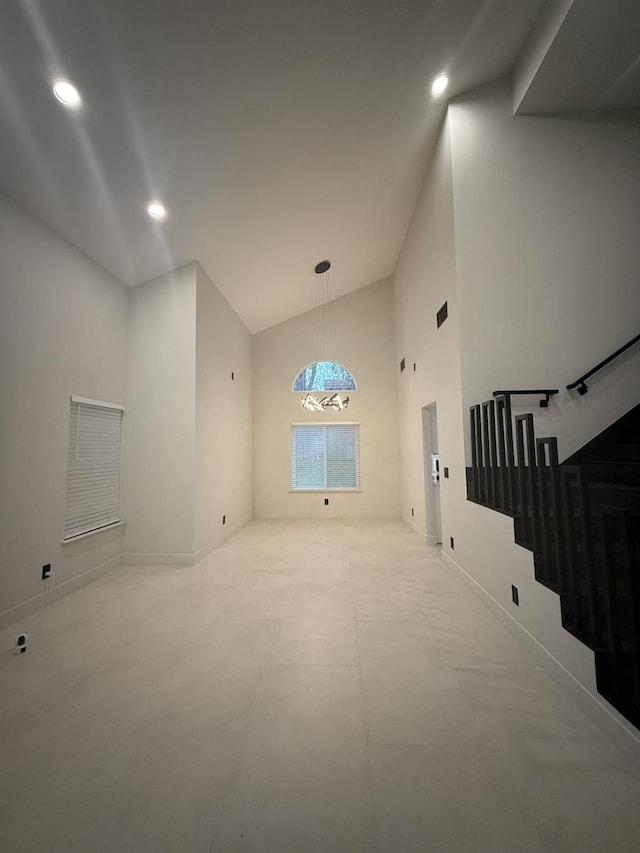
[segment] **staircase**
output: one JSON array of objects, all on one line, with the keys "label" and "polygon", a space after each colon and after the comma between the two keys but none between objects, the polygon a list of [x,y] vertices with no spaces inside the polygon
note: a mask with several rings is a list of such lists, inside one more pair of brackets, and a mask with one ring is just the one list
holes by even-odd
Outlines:
[{"label": "staircase", "polygon": [[536,438],[532,413],[512,417],[511,396],[528,392],[546,396],[539,405],[547,405],[555,389],[527,392],[495,392],[493,399],[470,408],[472,464],[467,470],[467,499],[514,517],[515,542],[533,552],[536,580],[559,595],[563,627],[594,651],[598,692],[640,729],[640,404],[560,465],[556,438]]}]

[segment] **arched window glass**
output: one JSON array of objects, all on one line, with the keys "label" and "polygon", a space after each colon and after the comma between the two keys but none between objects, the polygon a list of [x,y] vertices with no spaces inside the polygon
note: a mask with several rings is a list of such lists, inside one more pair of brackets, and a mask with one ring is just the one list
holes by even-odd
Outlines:
[{"label": "arched window glass", "polygon": [[293,392],[320,391],[338,391],[357,390],[355,380],[349,371],[342,365],[336,362],[322,361],[317,361],[310,364],[301,371],[296,378],[293,387]]}]

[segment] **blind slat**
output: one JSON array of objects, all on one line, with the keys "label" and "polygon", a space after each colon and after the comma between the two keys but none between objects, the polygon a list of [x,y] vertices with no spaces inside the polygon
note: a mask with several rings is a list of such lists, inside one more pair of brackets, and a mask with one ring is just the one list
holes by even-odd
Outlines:
[{"label": "blind slat", "polygon": [[90,405],[72,399],[70,406],[70,419],[67,470],[67,481],[64,538],[70,538],[120,521],[120,489],[122,430],[123,411],[118,408],[112,408],[107,404],[103,407],[94,403]]},{"label": "blind slat", "polygon": [[355,490],[359,488],[359,424],[293,424],[292,431],[291,477],[292,490],[335,489]]}]

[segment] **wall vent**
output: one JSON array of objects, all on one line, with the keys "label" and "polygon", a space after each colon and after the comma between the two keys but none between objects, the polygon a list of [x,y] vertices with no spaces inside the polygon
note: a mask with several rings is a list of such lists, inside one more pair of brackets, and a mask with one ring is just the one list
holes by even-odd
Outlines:
[{"label": "wall vent", "polygon": [[437,322],[437,326],[438,328],[444,323],[448,316],[448,305],[446,301],[438,311],[436,316]]}]

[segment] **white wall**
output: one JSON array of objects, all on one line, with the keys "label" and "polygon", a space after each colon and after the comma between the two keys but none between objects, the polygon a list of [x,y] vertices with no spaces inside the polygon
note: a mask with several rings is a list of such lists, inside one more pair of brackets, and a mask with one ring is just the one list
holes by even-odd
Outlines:
[{"label": "white wall", "polygon": [[[508,84],[504,80],[460,98],[450,107],[458,281],[462,350],[463,398],[465,406],[488,399],[495,388],[550,387],[561,389],[638,333],[640,310],[640,191],[640,123],[625,123],[620,116],[549,118],[512,115]],[[541,435],[558,435],[561,459],[569,455],[637,402],[640,382],[640,353],[592,381],[590,393],[584,399],[563,389],[547,412],[537,411]]]},{"label": "white wall", "polygon": [[[451,517],[456,503],[464,499],[465,487],[461,402],[459,315],[457,303],[450,136],[448,122],[445,121],[411,221],[394,276],[397,362],[405,356],[407,368],[398,378],[398,404],[401,456],[401,513],[406,520],[432,539],[433,531],[428,530],[425,509],[425,484],[423,450],[422,408],[436,402],[441,472],[440,492],[443,542],[446,549],[454,527]],[[448,319],[437,330],[436,313],[446,300],[448,307]],[[449,479],[442,476],[445,465],[449,470]]]},{"label": "white wall", "polygon": [[[253,512],[252,337],[248,330],[205,272],[197,266],[196,350],[195,535],[195,551],[199,554],[215,546],[250,520]],[[224,514],[227,523],[221,523]]]},{"label": "white wall", "polygon": [[[558,597],[534,581],[532,554],[513,543],[513,520],[465,500],[463,438],[469,405],[489,399],[494,388],[562,387],[636,334],[640,312],[640,241],[636,238],[640,212],[640,128],[616,118],[601,120],[513,117],[508,83],[500,81],[458,99],[452,106],[424,186],[395,273],[397,348],[411,362],[428,363],[423,375],[400,377],[403,516],[421,497],[422,448],[420,441],[419,408],[436,398],[442,465],[452,464],[452,481],[442,481],[444,554],[471,577],[506,620],[514,619],[534,648],[542,648],[555,673],[587,699],[585,707],[629,731],[628,725],[596,694],[593,654],[561,628]],[[548,410],[535,412],[538,435],[558,435],[561,457],[566,457],[638,401],[640,358],[638,353],[591,383],[591,393],[581,399],[564,391]],[[439,331],[434,330],[433,312],[448,297],[450,317]],[[519,586],[520,608],[511,603],[511,584]],[[416,526],[425,524],[422,504]],[[447,328],[452,340],[441,335]]]},{"label": "white wall", "polygon": [[[552,387],[562,389],[548,410],[534,409],[537,435],[557,435],[561,460],[568,456],[638,402],[640,389],[640,352],[590,381],[590,392],[582,398],[563,387],[638,333],[640,313],[640,243],[637,230],[640,219],[640,125],[616,116],[567,117],[561,118],[512,116],[509,86],[503,80],[458,99],[450,108],[458,299],[460,307],[461,364],[464,408],[488,398],[496,388]],[[559,600],[533,580],[532,556],[514,544],[511,520],[464,501],[455,522],[457,530],[455,560],[603,706],[607,704],[596,695],[592,652],[560,628]],[[511,604],[511,583],[519,587],[520,607]],[[538,405],[535,398],[515,408],[517,413]]]},{"label": "white wall", "polygon": [[131,293],[131,310],[127,404],[125,428],[124,502],[126,521],[125,548],[128,560],[138,562],[188,563],[193,559],[195,496],[194,480],[195,450],[196,367],[196,264],[192,263],[174,272],[134,288]]},{"label": "white wall", "polygon": [[122,528],[100,533],[62,548],[70,394],[123,403],[126,397],[129,289],[45,227],[4,199],[0,200],[0,456],[2,463],[0,495],[0,625],[9,624],[39,605],[29,600],[42,593],[41,566],[51,562],[57,591],[75,587],[85,573],[118,559],[122,551]]},{"label": "white wall", "polygon": [[[352,393],[349,407],[340,415],[323,415],[324,420],[360,421],[361,493],[290,493],[291,421],[317,421],[320,417],[301,408],[302,395],[291,391],[296,374],[315,358],[312,349],[313,312],[308,312],[254,335],[254,514],[259,517],[397,517],[399,513],[398,441],[395,380],[398,368],[394,346],[392,287],[388,279],[357,290],[335,301],[332,312],[336,331],[337,351],[333,358],[346,366],[355,377],[359,391]],[[324,497],[329,497],[329,507],[324,506]]]}]

